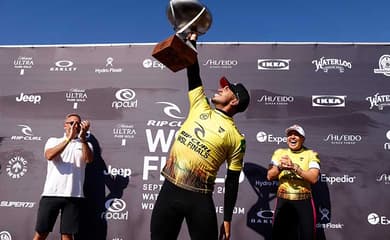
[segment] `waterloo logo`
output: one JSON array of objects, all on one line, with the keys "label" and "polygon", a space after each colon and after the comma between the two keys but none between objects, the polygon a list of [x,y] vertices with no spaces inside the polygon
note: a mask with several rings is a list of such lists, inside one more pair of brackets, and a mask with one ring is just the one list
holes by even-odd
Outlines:
[{"label": "waterloo logo", "polygon": [[355,135],[349,134],[351,135],[345,134],[332,134],[334,133],[330,134],[324,138],[324,142],[330,143],[336,145],[353,145],[362,141],[362,136],[360,135]]},{"label": "waterloo logo", "polygon": [[312,63],[313,64],[315,65],[315,72],[317,72],[320,70],[321,70],[326,73],[330,72],[328,71],[331,70],[337,70],[341,73],[344,73],[346,69],[351,69],[352,67],[352,63],[348,61],[340,59],[332,58],[328,58],[322,57],[318,60],[313,60]]},{"label": "waterloo logo", "polygon": [[81,89],[73,88],[75,89],[70,89],[65,95],[66,101],[69,102],[73,103],[73,109],[77,109],[78,108],[78,104],[81,103],[85,102],[88,98],[87,94],[85,89]]},{"label": "waterloo logo", "polygon": [[101,214],[101,218],[107,220],[128,220],[128,211],[125,211],[126,207],[126,203],[124,200],[117,198],[114,198],[107,200],[105,204],[106,211]]},{"label": "waterloo logo", "polygon": [[370,108],[368,109],[374,109],[372,108],[376,107],[380,110],[383,110],[384,107],[390,106],[390,95],[386,94],[387,95],[379,95],[379,93],[377,93],[373,96],[366,97],[366,100],[370,102]]},{"label": "waterloo logo", "polygon": [[161,69],[161,70],[165,68],[165,65],[164,65],[160,62],[159,61],[148,58],[146,59],[142,62],[142,66],[147,69],[153,69],[158,68],[156,69]]},{"label": "waterloo logo", "polygon": [[30,126],[21,124],[20,125],[16,125],[22,129],[20,129],[23,134],[24,135],[15,135],[11,136],[11,140],[18,141],[40,141],[43,139],[39,136],[36,136],[34,135],[32,130]]},{"label": "waterloo logo", "polygon": [[19,156],[15,156],[9,160],[6,166],[6,171],[9,176],[13,179],[18,179],[22,177],[26,174],[27,170],[27,163],[28,163],[23,157]]},{"label": "waterloo logo", "polygon": [[19,69],[20,69],[20,75],[24,75],[26,69],[30,69],[34,66],[34,62],[32,57],[20,56],[18,58],[13,61],[14,67],[14,68]]},{"label": "waterloo logo", "polygon": [[131,89],[120,89],[115,93],[116,101],[113,101],[112,104],[112,108],[119,109],[123,108],[126,109],[133,108],[137,108],[138,106],[138,101],[139,100],[135,99],[136,95],[135,91]]},{"label": "waterloo logo", "polygon": [[40,104],[42,98],[41,95],[36,95],[30,94],[32,95],[24,94],[22,91],[20,95],[21,96],[16,97],[16,102],[28,103],[39,104]]},{"label": "waterloo logo", "polygon": [[292,96],[274,95],[264,95],[259,98],[261,99],[257,99],[257,102],[266,105],[272,105],[272,106],[276,105],[280,106],[283,105],[287,105],[294,102],[294,97]]},{"label": "waterloo logo", "polygon": [[374,73],[379,74],[384,74],[386,76],[390,76],[390,55],[382,55],[379,60],[379,69],[374,69]]},{"label": "waterloo logo", "polygon": [[202,65],[205,66],[209,66],[209,68],[224,69],[229,69],[233,68],[233,67],[238,65],[238,60],[230,59],[209,59]]},{"label": "waterloo logo", "polygon": [[115,58],[109,57],[106,59],[106,63],[104,68],[99,68],[95,69],[95,73],[99,74],[106,73],[120,73],[124,70],[121,68],[114,68],[113,63]]},{"label": "waterloo logo", "polygon": [[346,96],[328,95],[313,95],[312,98],[312,106],[315,107],[345,107],[346,101]]},{"label": "waterloo logo", "polygon": [[69,60],[60,60],[56,62],[55,61],[55,66],[50,67],[49,71],[50,70],[52,72],[73,72],[77,71],[77,67],[75,67],[73,62]]},{"label": "waterloo logo", "polygon": [[113,134],[114,138],[122,139],[121,140],[121,145],[124,146],[125,146],[128,139],[132,139],[134,138],[136,134],[136,129],[135,131],[134,125],[128,124],[119,124],[113,128]]},{"label": "waterloo logo", "polygon": [[291,59],[258,59],[257,66],[258,66],[258,70],[289,70],[290,68],[290,63]]}]

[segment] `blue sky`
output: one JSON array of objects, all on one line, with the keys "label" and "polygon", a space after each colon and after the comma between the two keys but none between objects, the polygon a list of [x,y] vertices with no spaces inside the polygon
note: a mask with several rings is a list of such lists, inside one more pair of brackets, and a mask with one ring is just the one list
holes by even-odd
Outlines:
[{"label": "blue sky", "polygon": [[[207,0],[200,1],[208,7],[213,17],[213,23],[208,32],[200,37],[198,41],[207,42],[356,42],[390,42],[390,0],[373,0],[369,1],[357,0],[246,0],[237,1]],[[49,0],[0,0],[0,45],[81,44],[120,43],[154,43],[163,40],[174,32],[166,16],[166,10],[169,0],[141,0],[137,1],[125,0]]]}]

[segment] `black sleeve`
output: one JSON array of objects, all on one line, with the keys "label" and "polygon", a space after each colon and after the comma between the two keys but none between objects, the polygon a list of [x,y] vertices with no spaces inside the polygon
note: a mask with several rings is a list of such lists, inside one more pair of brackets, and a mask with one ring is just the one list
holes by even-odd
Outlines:
[{"label": "black sleeve", "polygon": [[[192,66],[187,67],[187,74],[189,91],[190,91],[200,86],[202,86],[202,82],[200,76],[200,70],[198,60],[197,58],[196,61]],[[195,48],[196,48],[196,41],[190,41]]]},{"label": "black sleeve", "polygon": [[225,181],[225,185],[224,206],[224,221],[226,221],[230,222],[232,219],[233,211],[237,198],[239,185],[239,181],[240,171],[233,171],[228,169],[227,172],[227,176]]}]

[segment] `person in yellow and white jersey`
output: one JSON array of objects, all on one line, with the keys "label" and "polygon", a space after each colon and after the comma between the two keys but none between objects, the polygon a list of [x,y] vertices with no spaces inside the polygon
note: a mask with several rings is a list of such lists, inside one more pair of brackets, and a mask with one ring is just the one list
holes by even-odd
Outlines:
[{"label": "person in yellow and white jersey", "polygon": [[[165,180],[153,209],[150,228],[152,240],[170,240],[177,239],[182,223],[185,218],[188,228],[189,234],[192,240],[218,240],[218,225],[215,207],[212,194],[217,173],[221,165],[227,164],[227,176],[225,182],[224,209],[224,221],[221,225],[220,231],[220,237],[224,239],[230,239],[231,224],[233,211],[237,197],[238,192],[239,176],[243,166],[243,159],[245,151],[245,138],[236,127],[233,117],[236,113],[245,111],[248,106],[250,99],[247,89],[240,83],[235,84],[231,83],[223,76],[219,82],[220,86],[216,94],[210,99],[216,108],[211,107],[205,93],[200,76],[199,64],[197,60],[195,63],[187,68],[190,107],[188,116],[186,120],[178,131],[176,138],[171,148],[168,160],[162,171]],[[196,34],[189,34],[192,45],[196,46]]]},{"label": "person in yellow and white jersey", "polygon": [[320,161],[318,153],[304,146],[305,136],[305,131],[301,126],[294,124],[286,129],[287,141],[288,148],[278,149],[274,151],[268,171],[267,176],[267,180],[279,180],[279,184],[277,192],[277,199],[273,222],[272,237],[273,240],[287,240],[291,239],[302,240],[311,240],[315,239],[315,233],[316,213],[312,196],[311,185],[317,183],[320,171]]}]

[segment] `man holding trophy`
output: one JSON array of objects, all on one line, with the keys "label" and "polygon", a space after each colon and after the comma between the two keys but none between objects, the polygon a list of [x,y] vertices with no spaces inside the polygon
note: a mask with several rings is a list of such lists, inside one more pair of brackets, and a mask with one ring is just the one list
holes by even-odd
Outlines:
[{"label": "man holding trophy", "polygon": [[[151,240],[158,240],[177,239],[184,219],[186,220],[191,240],[218,240],[218,225],[215,207],[213,200],[213,191],[216,177],[220,166],[227,162],[227,176],[225,182],[224,209],[224,216],[220,231],[220,239],[230,239],[232,216],[238,193],[239,178],[243,165],[243,159],[245,152],[245,138],[236,127],[233,117],[236,113],[245,111],[249,104],[250,98],[248,91],[242,84],[232,84],[224,76],[220,80],[220,87],[215,95],[211,99],[215,109],[211,107],[205,94],[200,75],[200,70],[197,58],[195,58],[195,63],[187,67],[190,107],[188,117],[181,127],[171,148],[167,162],[162,171],[165,180],[155,204],[151,219]],[[195,49],[198,33],[189,31],[186,38]]]}]

